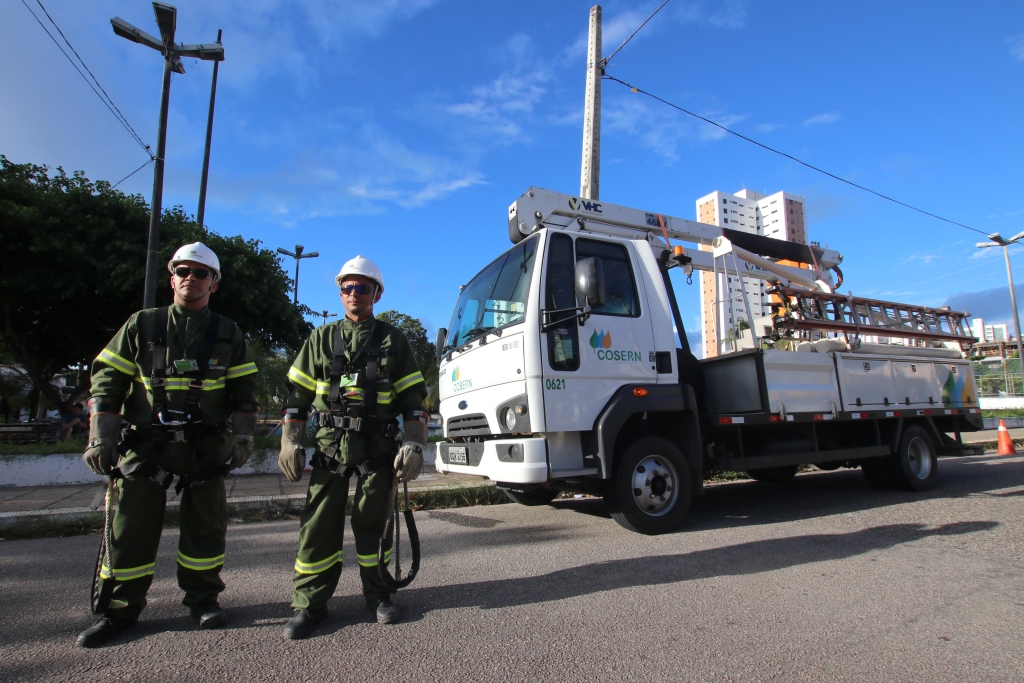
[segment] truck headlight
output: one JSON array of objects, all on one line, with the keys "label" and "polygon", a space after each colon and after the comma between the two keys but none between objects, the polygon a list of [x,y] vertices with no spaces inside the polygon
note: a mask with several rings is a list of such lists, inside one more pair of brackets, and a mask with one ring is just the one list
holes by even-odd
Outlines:
[{"label": "truck headlight", "polygon": [[514,407],[507,407],[503,413],[503,422],[506,429],[510,431],[513,431],[516,425],[517,416]]}]

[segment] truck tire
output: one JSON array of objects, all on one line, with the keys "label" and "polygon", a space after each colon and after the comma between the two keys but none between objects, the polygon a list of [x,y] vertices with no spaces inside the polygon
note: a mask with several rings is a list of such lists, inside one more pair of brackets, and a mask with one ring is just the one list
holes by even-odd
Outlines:
[{"label": "truck tire", "polygon": [[551,503],[558,494],[556,490],[543,487],[537,487],[529,489],[523,488],[517,488],[515,489],[502,487],[504,494],[513,502],[526,506],[536,506],[545,505]]},{"label": "truck tire", "polygon": [[887,469],[886,474],[894,488],[911,491],[924,491],[933,488],[937,480],[938,464],[936,449],[930,435],[920,425],[909,425],[903,431],[897,453],[885,458]]},{"label": "truck tire", "polygon": [[687,462],[679,450],[671,442],[659,437],[644,437],[630,444],[618,460],[613,477],[609,482],[606,503],[614,520],[627,529],[647,535],[653,535],[671,532],[677,528],[687,513],[692,497],[692,482]]},{"label": "truck tire", "polygon": [[746,470],[746,474],[756,481],[768,483],[786,483],[792,480],[797,473],[799,465],[792,465],[790,466],[784,466]]}]

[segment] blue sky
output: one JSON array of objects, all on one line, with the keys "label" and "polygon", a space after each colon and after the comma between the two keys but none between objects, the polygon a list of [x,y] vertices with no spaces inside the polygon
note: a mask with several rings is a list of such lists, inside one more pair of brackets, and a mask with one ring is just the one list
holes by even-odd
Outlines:
[{"label": "blue sky", "polygon": [[[299,298],[316,310],[340,311],[332,275],[357,252],[376,260],[385,272],[386,294],[380,305],[419,317],[430,331],[447,324],[460,286],[509,245],[504,217],[509,204],[531,185],[576,194],[579,182],[589,2],[428,0],[180,2],[177,41],[210,42],[222,28],[227,58],[221,65],[206,223],[215,232],[258,239],[271,248],[301,244],[322,256],[302,262]],[[672,0],[610,63],[608,73],[835,174],[979,230],[1011,236],[1024,229],[1021,117],[1024,106],[1024,6],[1019,3],[765,2]],[[845,254],[843,292],[929,306],[951,301],[994,323],[1011,320],[1002,250],[974,248],[985,236],[924,216],[829,179],[607,81],[603,87],[601,200],[693,219],[695,199],[714,190],[787,191],[805,196],[809,236]],[[147,160],[144,153],[94,95],[19,0],[0,3],[0,93],[0,151],[13,161],[45,164],[116,182]],[[141,137],[155,149],[161,67],[158,53],[114,36],[108,20],[116,15],[156,35],[150,2],[42,0],[51,15]],[[195,214],[212,65],[189,59],[172,84],[164,205],[180,204]],[[604,2],[604,52],[607,56],[661,2]],[[147,167],[118,188],[151,199],[152,173]],[[686,326],[698,331],[696,286],[681,291]],[[1014,250],[1015,276],[1024,285],[1024,254]],[[41,17],[37,0],[25,0]]]}]

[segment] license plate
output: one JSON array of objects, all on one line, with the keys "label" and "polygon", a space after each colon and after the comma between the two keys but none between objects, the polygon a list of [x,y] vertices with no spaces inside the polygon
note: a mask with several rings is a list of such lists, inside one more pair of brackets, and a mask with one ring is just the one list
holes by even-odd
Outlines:
[{"label": "license plate", "polygon": [[448,459],[450,464],[467,464],[467,447],[463,446],[450,446],[448,449]]}]

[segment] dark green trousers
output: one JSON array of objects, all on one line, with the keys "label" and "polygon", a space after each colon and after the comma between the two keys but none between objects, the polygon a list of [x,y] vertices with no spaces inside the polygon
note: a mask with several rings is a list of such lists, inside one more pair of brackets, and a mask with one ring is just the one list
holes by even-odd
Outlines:
[{"label": "dark green trousers", "polygon": [[[166,495],[164,488],[147,478],[128,477],[117,482],[120,498],[113,522],[113,540],[110,552],[112,569],[104,564],[101,575],[104,582],[112,575],[117,579],[107,616],[135,621],[146,604],[145,597],[153,578],[157,553],[165,515]],[[219,594],[225,588],[219,574],[224,561],[227,521],[227,507],[223,477],[216,477],[184,490],[181,497],[177,574],[178,584],[186,593],[182,603],[193,610],[206,603],[216,602]]]},{"label": "dark green trousers", "polygon": [[[292,606],[295,610],[310,609],[317,611],[324,608],[336,589],[342,570],[342,550],[348,480],[319,468],[313,468],[306,500],[300,518],[299,547],[294,568],[294,590]],[[369,601],[391,596],[392,592],[380,579],[378,571],[379,542],[387,521],[388,505],[394,474],[390,468],[385,468],[357,480],[351,521],[364,596]],[[385,555],[385,564],[390,560],[390,548]]]}]

